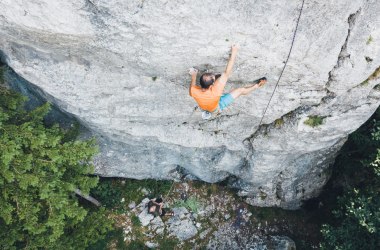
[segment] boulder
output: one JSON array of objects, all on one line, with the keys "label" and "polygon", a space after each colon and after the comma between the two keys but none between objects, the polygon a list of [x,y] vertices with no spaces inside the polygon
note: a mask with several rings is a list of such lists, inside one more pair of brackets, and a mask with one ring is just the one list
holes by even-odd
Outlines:
[{"label": "boulder", "polygon": [[168,219],[167,223],[167,227],[169,234],[175,236],[180,240],[182,241],[187,240],[195,236],[198,232],[198,231],[194,223],[190,218],[190,214],[186,208],[182,207],[178,208],[173,208],[174,216]]},{"label": "boulder", "polygon": [[142,226],[146,226],[150,224],[150,223],[154,218],[154,216],[153,215],[148,213],[148,209],[146,208],[144,208],[140,214],[138,216],[139,219],[142,225]]}]

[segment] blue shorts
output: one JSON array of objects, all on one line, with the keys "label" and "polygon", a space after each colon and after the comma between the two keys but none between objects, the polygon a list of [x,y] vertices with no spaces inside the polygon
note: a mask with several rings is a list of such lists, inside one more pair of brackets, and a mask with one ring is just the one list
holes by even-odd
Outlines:
[{"label": "blue shorts", "polygon": [[225,94],[223,94],[220,98],[219,103],[219,107],[220,111],[221,111],[230,105],[234,100],[233,96],[229,93]]}]

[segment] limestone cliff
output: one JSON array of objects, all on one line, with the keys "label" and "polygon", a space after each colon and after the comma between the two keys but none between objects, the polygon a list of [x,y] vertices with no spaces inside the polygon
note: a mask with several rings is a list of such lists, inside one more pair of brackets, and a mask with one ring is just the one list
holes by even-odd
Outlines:
[{"label": "limestone cliff", "polygon": [[[290,60],[263,121],[264,126],[258,126],[288,54],[302,1],[249,1],[213,1],[195,0],[191,1],[143,0],[118,1],[114,0],[75,0],[59,1],[37,0],[0,0],[0,47],[4,61],[20,75],[41,89],[49,100],[76,117],[99,137],[102,153],[97,159],[97,173],[104,176],[169,179],[178,172],[186,173],[208,182],[218,182],[227,178],[251,204],[289,208],[297,208],[302,201],[318,194],[328,177],[327,170],[347,136],[369,118],[380,103],[379,79],[373,74],[380,65],[380,2],[376,0],[338,1],[324,1],[306,0]],[[250,95],[239,99],[220,116],[209,121],[202,120],[194,102],[188,95],[188,67],[195,66],[201,70],[222,71],[227,61],[230,44],[237,41],[241,47],[227,91],[263,76],[268,78],[268,84]],[[310,115],[324,118],[321,125],[313,127],[304,124]]]}]

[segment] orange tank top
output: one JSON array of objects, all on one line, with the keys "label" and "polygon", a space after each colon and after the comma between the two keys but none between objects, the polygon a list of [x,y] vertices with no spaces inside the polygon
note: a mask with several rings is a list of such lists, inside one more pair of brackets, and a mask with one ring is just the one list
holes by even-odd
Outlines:
[{"label": "orange tank top", "polygon": [[211,112],[215,111],[218,107],[219,101],[222,94],[223,94],[224,86],[217,81],[211,86],[206,90],[203,90],[201,87],[197,86],[191,86],[190,93],[190,94],[196,101],[201,109]]}]

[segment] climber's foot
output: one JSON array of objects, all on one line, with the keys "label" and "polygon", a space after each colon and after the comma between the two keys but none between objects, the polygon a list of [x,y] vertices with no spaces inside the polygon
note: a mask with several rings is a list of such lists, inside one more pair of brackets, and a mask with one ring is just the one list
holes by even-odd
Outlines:
[{"label": "climber's foot", "polygon": [[259,84],[264,81],[265,83],[267,80],[267,78],[265,77],[261,77],[263,78],[260,78],[254,81],[253,84]]},{"label": "climber's foot", "polygon": [[264,78],[260,78],[258,84],[260,87],[267,83],[267,81],[266,77],[262,77]]}]

